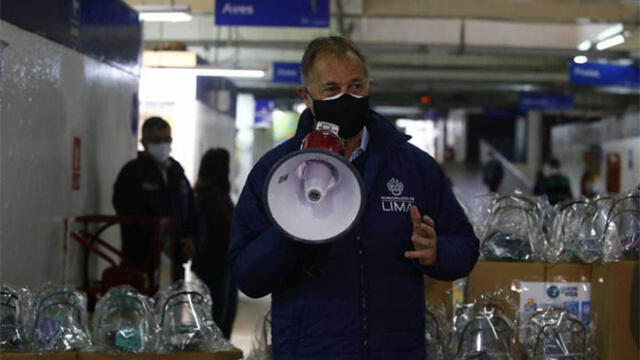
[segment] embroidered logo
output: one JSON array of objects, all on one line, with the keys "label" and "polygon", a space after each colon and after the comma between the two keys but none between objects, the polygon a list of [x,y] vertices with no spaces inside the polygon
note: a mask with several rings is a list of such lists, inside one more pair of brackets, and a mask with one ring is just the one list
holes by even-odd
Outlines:
[{"label": "embroidered logo", "polygon": [[401,196],[404,190],[404,186],[402,182],[395,178],[391,178],[387,183],[387,188],[393,196],[381,196],[381,203],[382,211],[387,212],[408,212],[410,208],[415,202],[414,197],[410,196]]},{"label": "embroidered logo", "polygon": [[403,183],[399,181],[399,180],[395,178],[391,178],[387,183],[387,187],[390,192],[395,196],[400,196],[402,193],[404,189]]}]

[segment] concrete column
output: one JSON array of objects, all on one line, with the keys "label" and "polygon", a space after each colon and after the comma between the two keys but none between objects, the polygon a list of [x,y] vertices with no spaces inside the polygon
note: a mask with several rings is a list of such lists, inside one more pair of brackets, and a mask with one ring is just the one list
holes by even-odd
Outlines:
[{"label": "concrete column", "polygon": [[542,116],[540,112],[536,111],[529,111],[527,115],[527,151],[526,155],[527,173],[528,178],[532,180],[535,179],[535,174],[542,164]]}]

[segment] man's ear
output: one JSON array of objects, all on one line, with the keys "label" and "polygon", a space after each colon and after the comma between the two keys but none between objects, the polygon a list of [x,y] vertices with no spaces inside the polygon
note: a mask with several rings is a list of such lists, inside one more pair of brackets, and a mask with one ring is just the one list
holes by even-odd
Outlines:
[{"label": "man's ear", "polygon": [[310,98],[309,100],[310,97],[306,88],[306,87],[301,86],[296,89],[296,91],[299,96],[308,108],[310,109],[312,108]]}]

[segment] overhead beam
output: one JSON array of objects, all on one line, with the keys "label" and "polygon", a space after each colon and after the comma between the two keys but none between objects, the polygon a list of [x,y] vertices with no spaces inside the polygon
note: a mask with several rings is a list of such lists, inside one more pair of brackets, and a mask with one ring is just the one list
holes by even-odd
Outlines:
[{"label": "overhead beam", "polygon": [[640,9],[640,5],[631,3],[571,1],[507,1],[503,0],[489,1],[465,0],[393,0],[364,0],[362,13],[366,16],[396,16],[421,17],[472,18],[523,20],[540,21],[575,22],[577,18],[582,18],[608,22],[629,22],[636,18]]}]

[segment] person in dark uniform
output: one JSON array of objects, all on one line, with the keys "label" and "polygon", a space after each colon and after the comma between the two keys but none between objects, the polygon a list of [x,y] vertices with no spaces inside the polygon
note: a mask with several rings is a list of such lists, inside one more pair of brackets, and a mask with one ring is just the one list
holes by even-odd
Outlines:
[{"label": "person in dark uniform", "polygon": [[[174,281],[183,278],[184,272],[181,264],[193,257],[194,247],[192,237],[194,225],[194,202],[193,191],[181,165],[170,156],[172,139],[170,125],[161,117],[151,117],[143,123],[141,142],[145,151],[139,152],[137,158],[128,162],[121,170],[114,185],[113,204],[118,216],[125,217],[171,217],[174,222],[174,238],[169,240],[172,244],[165,243],[163,246],[172,245],[174,250],[172,261],[172,277]],[[154,225],[121,224],[122,250],[128,264],[152,271]],[[155,276],[151,271],[150,276]]]}]

